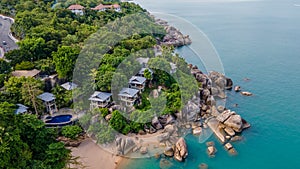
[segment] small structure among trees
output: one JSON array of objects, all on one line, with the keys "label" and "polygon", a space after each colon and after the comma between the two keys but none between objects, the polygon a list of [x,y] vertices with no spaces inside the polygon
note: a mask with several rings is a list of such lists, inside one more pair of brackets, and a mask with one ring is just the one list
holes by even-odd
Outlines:
[{"label": "small structure among trees", "polygon": [[56,99],[54,95],[51,93],[46,92],[42,94],[37,97],[42,100],[44,104],[44,106],[46,107],[47,113],[48,111],[51,115],[58,111],[55,100]]},{"label": "small structure among trees", "polygon": [[115,10],[116,12],[120,12],[121,10],[121,6],[119,4],[107,5],[99,4],[99,5],[93,8],[91,8],[91,9],[99,12],[104,11],[111,9]]},{"label": "small structure among trees", "polygon": [[18,108],[15,112],[15,114],[23,114],[27,113],[29,108],[26,106],[22,104],[15,104],[19,107]]},{"label": "small structure among trees", "polygon": [[83,15],[84,13],[83,9],[84,11],[84,7],[78,4],[75,4],[68,7],[68,9],[72,11],[72,12],[76,14]]},{"label": "small structure among trees", "polygon": [[29,77],[38,78],[41,71],[36,69],[32,69],[34,70],[17,70],[12,72],[12,76],[17,77]]},{"label": "small structure among trees", "polygon": [[65,89],[69,91],[74,89],[78,87],[78,85],[72,82],[67,82],[61,85],[61,87],[63,87]]}]

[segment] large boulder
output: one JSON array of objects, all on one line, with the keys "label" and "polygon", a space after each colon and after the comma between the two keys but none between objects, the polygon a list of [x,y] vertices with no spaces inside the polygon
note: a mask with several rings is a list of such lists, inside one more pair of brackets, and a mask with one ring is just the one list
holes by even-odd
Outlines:
[{"label": "large boulder", "polygon": [[242,119],[240,115],[238,115],[234,114],[236,115],[232,115],[223,123],[229,127],[231,127],[234,131],[239,132],[241,132],[243,128],[243,126]]},{"label": "large boulder", "polygon": [[210,146],[207,148],[207,152],[209,156],[214,156],[217,150],[216,149],[214,146]]},{"label": "large boulder", "polygon": [[151,123],[153,127],[157,130],[159,130],[163,128],[163,127],[158,119],[158,117],[155,117],[152,119],[152,123]]},{"label": "large boulder", "polygon": [[174,149],[171,147],[166,147],[164,151],[164,154],[169,157],[173,157],[174,155]]},{"label": "large boulder", "polygon": [[228,135],[233,136],[235,135],[235,131],[231,128],[229,127],[225,127],[224,130]]},{"label": "large boulder", "polygon": [[198,117],[198,115],[200,112],[200,107],[196,104],[193,102],[189,101],[185,107],[183,108],[182,112],[184,117],[182,118],[187,119],[185,120],[189,122],[192,121],[196,121]]},{"label": "large boulder", "polygon": [[174,116],[172,115],[162,115],[164,116],[160,116],[158,119],[161,125],[165,126],[169,124],[173,124],[175,121],[176,120]]},{"label": "large boulder", "polygon": [[124,138],[120,137],[118,138],[117,138],[115,142],[116,146],[117,154],[121,155],[125,155],[126,154],[130,151],[136,146],[134,142],[131,138]]},{"label": "large boulder", "polygon": [[147,147],[141,147],[140,152],[142,154],[147,154],[148,152],[148,151]]},{"label": "large boulder", "polygon": [[226,110],[224,111],[215,118],[220,122],[224,123],[230,116],[236,114],[234,111]]},{"label": "large boulder", "polygon": [[175,145],[175,148],[174,157],[177,161],[181,162],[187,157],[188,153],[188,151],[186,143],[184,139],[184,138],[181,137],[177,142]]}]

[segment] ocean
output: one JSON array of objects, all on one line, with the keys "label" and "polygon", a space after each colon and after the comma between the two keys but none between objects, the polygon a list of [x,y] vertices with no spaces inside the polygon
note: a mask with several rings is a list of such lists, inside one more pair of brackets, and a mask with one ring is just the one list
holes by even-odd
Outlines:
[{"label": "ocean", "polygon": [[[186,162],[180,163],[170,159],[171,164],[170,169],[197,169],[200,163],[207,163],[210,169],[300,169],[300,91],[300,0],[294,0],[169,0],[136,0],[140,5],[149,11],[170,14],[183,18],[193,24],[204,33],[214,46],[222,62],[226,76],[232,78],[235,84],[241,86],[243,90],[253,92],[253,97],[246,97],[234,92],[228,92],[226,103],[227,107],[237,112],[251,124],[251,128],[243,132],[244,140],[232,144],[238,152],[238,156],[230,156],[213,135],[207,141],[215,141],[218,151],[213,159],[208,157],[205,144],[199,142],[197,137],[190,135],[186,136],[189,152]],[[150,158],[131,160],[124,168],[129,169],[159,169],[160,159]],[[197,65],[201,68],[206,69],[189,47],[184,47],[177,50],[187,61]],[[188,30],[180,30],[190,35],[194,43],[198,42]],[[172,20],[171,24],[181,28],[181,24],[176,25],[176,20]],[[238,104],[236,108],[231,105]],[[245,78],[251,79],[245,82]]]}]

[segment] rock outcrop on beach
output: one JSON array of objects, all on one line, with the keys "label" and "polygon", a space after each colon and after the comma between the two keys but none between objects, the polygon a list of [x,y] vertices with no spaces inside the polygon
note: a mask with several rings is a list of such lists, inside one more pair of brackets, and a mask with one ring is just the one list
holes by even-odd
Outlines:
[{"label": "rock outcrop on beach", "polygon": [[183,35],[180,30],[172,26],[168,25],[168,22],[165,21],[160,19],[156,19],[156,23],[162,26],[164,26],[164,28],[166,32],[166,34],[163,39],[161,43],[162,45],[166,45],[171,46],[178,47],[186,45],[190,45],[192,42],[191,37],[190,39],[189,35]]},{"label": "rock outcrop on beach", "polygon": [[186,143],[184,139],[184,138],[181,137],[177,142],[175,145],[175,147],[174,158],[178,161],[182,162],[188,155],[188,151]]}]

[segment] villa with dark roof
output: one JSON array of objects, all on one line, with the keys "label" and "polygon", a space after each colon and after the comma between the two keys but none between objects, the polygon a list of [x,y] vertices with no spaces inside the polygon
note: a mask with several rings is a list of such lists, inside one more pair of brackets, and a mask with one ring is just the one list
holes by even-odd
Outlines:
[{"label": "villa with dark roof", "polygon": [[84,7],[78,4],[75,4],[70,6],[69,5],[68,10],[72,10],[71,11],[76,14],[83,15],[84,13],[83,9],[84,11]]},{"label": "villa with dark roof", "polygon": [[132,107],[135,103],[137,101],[138,97],[139,90],[134,89],[130,88],[124,88],[119,92],[118,96],[120,101],[121,101],[122,105],[124,105],[128,107]]},{"label": "villa with dark roof", "polygon": [[139,90],[141,93],[144,89],[146,84],[146,78],[139,76],[132,76],[130,80],[129,81],[129,87],[135,89]]},{"label": "villa with dark roof", "polygon": [[103,108],[108,107],[111,102],[111,97],[112,95],[113,94],[104,92],[96,91],[93,94],[89,99],[91,101],[90,105],[90,109],[92,110],[96,108]]},{"label": "villa with dark roof", "polygon": [[46,92],[42,94],[37,97],[42,100],[46,108],[47,112],[51,113],[49,114],[54,114],[55,112],[59,112],[58,111],[55,100],[56,99],[54,95],[51,93]]}]

